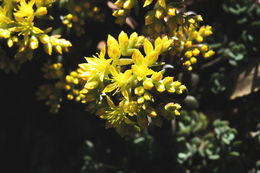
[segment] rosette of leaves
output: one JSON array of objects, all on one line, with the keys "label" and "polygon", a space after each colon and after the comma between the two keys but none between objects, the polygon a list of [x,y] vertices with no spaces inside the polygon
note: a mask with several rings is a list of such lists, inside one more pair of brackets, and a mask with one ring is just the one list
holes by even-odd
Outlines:
[{"label": "rosette of leaves", "polygon": [[239,63],[237,62],[244,60],[245,56],[246,58],[247,53],[246,46],[243,44],[239,44],[235,42],[231,42],[227,45],[229,46],[223,50],[223,52],[222,56],[227,59],[230,65],[235,66]]},{"label": "rosette of leaves", "polygon": [[[185,129],[190,133],[183,133],[183,121],[187,122],[187,118],[184,117],[184,119],[177,122],[177,135],[178,133],[177,143],[179,150],[177,154],[177,161],[184,166],[186,170],[197,171],[202,170],[206,168],[211,164],[213,169],[219,170],[218,162],[213,162],[223,158],[228,157],[227,158],[239,156],[239,154],[235,148],[239,143],[236,139],[237,131],[233,128],[229,127],[229,122],[220,120],[215,120],[212,124],[213,128],[210,132],[206,132],[206,129],[209,129],[208,125],[205,121],[206,117],[193,111],[193,115],[188,111],[184,116],[189,116],[189,122],[193,121],[204,125],[197,129],[193,130],[195,123],[187,123]],[[195,161],[197,166],[194,165]]]}]

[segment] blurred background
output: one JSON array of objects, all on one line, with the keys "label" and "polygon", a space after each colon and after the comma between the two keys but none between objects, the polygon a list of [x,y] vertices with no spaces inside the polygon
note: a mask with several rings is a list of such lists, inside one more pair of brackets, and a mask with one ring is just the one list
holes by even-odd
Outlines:
[{"label": "blurred background", "polygon": [[[214,58],[199,66],[192,73],[186,74],[179,73],[179,79],[183,81],[189,89],[189,94],[183,101],[184,107],[182,115],[171,121],[163,121],[161,128],[152,126],[146,131],[126,137],[122,137],[116,133],[114,129],[104,129],[104,122],[96,116],[84,111],[84,106],[70,101],[63,101],[59,114],[51,114],[45,105],[37,100],[36,93],[39,85],[43,82],[40,60],[25,63],[18,73],[7,73],[0,71],[1,84],[0,89],[1,108],[0,119],[0,172],[5,173],[21,172],[34,173],[165,173],[173,172],[184,173],[206,172],[227,173],[260,173],[260,78],[260,2],[256,0],[186,0],[187,9],[202,15],[204,19],[203,24],[212,25],[214,33],[208,41],[216,52]],[[101,13],[83,20],[84,25],[80,26],[76,32],[67,36],[77,50],[64,56],[69,60],[65,65],[76,68],[78,64],[84,61],[83,57],[95,54],[98,43],[102,40],[106,40],[107,34],[117,35],[122,30],[129,33],[134,31],[129,25],[115,25],[115,18],[111,16],[111,10],[107,5],[107,1],[92,2],[101,9]],[[138,25],[133,29],[139,33],[144,13],[141,9],[132,15]],[[64,14],[68,11],[53,7],[51,12]],[[36,56],[44,58],[45,54],[36,52]],[[81,31],[84,35],[78,36]],[[53,25],[61,25],[54,22]]]}]

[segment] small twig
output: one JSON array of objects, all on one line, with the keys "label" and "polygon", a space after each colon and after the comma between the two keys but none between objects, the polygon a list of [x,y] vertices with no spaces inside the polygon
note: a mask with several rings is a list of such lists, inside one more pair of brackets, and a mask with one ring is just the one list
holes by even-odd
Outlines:
[{"label": "small twig", "polygon": [[219,57],[211,61],[206,64],[202,65],[201,69],[204,69],[209,67],[217,63],[222,60],[222,57]]}]

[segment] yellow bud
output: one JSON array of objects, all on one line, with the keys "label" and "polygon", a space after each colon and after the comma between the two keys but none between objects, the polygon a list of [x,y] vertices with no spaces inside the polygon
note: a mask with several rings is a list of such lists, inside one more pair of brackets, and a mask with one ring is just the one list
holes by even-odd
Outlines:
[{"label": "yellow bud", "polygon": [[203,19],[201,15],[197,15],[196,18],[198,21],[203,21]]},{"label": "yellow bud", "polygon": [[60,54],[62,54],[62,47],[60,45],[56,45],[58,46],[55,46],[55,50]]},{"label": "yellow bud", "polygon": [[201,51],[205,52],[208,51],[208,46],[206,45],[202,45],[204,46],[201,46],[200,50],[201,48]]},{"label": "yellow bud", "polygon": [[191,62],[190,61],[186,61],[182,64],[185,66],[190,66],[191,64]]},{"label": "yellow bud", "polygon": [[201,42],[203,41],[203,37],[200,35],[199,34],[196,38],[196,41],[200,43]]},{"label": "yellow bud", "polygon": [[157,91],[162,92],[164,92],[166,90],[165,87],[163,83],[160,83],[157,85],[156,86]]},{"label": "yellow bud", "polygon": [[63,24],[68,25],[69,24],[69,20],[66,19],[62,21]]},{"label": "yellow bud", "polygon": [[68,100],[73,100],[74,98],[75,97],[71,94],[68,94],[67,97]]},{"label": "yellow bud", "polygon": [[72,91],[74,95],[79,95],[79,91],[78,90],[74,90]]},{"label": "yellow bud", "polygon": [[81,100],[82,105],[83,104],[87,103],[87,101],[85,100]]},{"label": "yellow bud", "polygon": [[154,72],[152,76],[152,80],[154,81],[158,81],[157,82],[161,80],[163,76],[161,72]]},{"label": "yellow bud", "polygon": [[192,53],[194,56],[198,56],[200,54],[200,50],[198,48],[194,48],[196,49],[193,49]]},{"label": "yellow bud", "polygon": [[177,88],[181,86],[181,82],[178,81],[174,81],[173,84],[174,87]]},{"label": "yellow bud", "polygon": [[[164,107],[165,110],[169,111],[173,111],[177,109],[179,108],[179,110],[181,108],[179,104],[176,104],[171,102],[171,103],[166,104]],[[177,107],[178,107],[178,108],[177,108]]]},{"label": "yellow bud", "polygon": [[131,34],[129,40],[129,47],[133,47],[135,45],[139,38],[138,39],[138,34],[135,32]]},{"label": "yellow bud", "polygon": [[194,22],[196,21],[192,18],[188,19],[188,22],[192,24],[196,23]]},{"label": "yellow bud", "polygon": [[216,53],[212,50],[210,50],[204,54],[204,58],[208,58],[214,55]]},{"label": "yellow bud", "polygon": [[194,39],[195,38],[198,37],[199,33],[198,35],[198,31],[193,31],[191,35]]},{"label": "yellow bud", "polygon": [[158,19],[159,19],[163,18],[164,14],[164,13],[163,9],[157,9],[155,13],[155,17]]},{"label": "yellow bud", "polygon": [[66,14],[66,18],[70,20],[74,17],[73,16],[72,14],[68,14],[67,16]]},{"label": "yellow bud", "polygon": [[124,16],[125,14],[125,10],[121,9],[116,11],[115,10],[116,14],[115,16]]},{"label": "yellow bud", "polygon": [[94,13],[95,11],[97,14],[100,10],[100,8],[96,6],[93,8]]},{"label": "yellow bud", "polygon": [[135,94],[139,96],[143,95],[144,91],[145,91],[143,87],[141,86],[136,88],[135,87],[134,93],[135,91]]},{"label": "yellow bud", "polygon": [[70,91],[71,87],[70,85],[66,85],[65,84],[64,89],[68,91],[69,89]]},{"label": "yellow bud", "polygon": [[126,0],[124,4],[123,3],[123,8],[127,9],[131,9],[134,5],[134,1],[132,0]]},{"label": "yellow bud", "polygon": [[41,7],[37,9],[35,14],[38,16],[43,16],[47,14],[47,8],[45,7]]},{"label": "yellow bud", "polygon": [[144,81],[143,84],[144,88],[149,90],[153,88],[154,86],[153,82],[151,81],[153,80],[148,79]]},{"label": "yellow bud", "polygon": [[0,38],[5,38],[5,39],[10,37],[11,34],[9,30],[3,29],[0,28]]},{"label": "yellow bud", "polygon": [[96,81],[90,81],[89,83],[88,81],[84,87],[85,88],[89,90],[95,89],[98,85],[98,82]]},{"label": "yellow bud", "polygon": [[60,63],[55,63],[54,65],[53,63],[53,68],[56,70],[60,70],[62,68],[62,64]]},{"label": "yellow bud", "polygon": [[71,76],[67,75],[65,78],[66,82],[71,83],[73,79]]},{"label": "yellow bud", "polygon": [[7,42],[7,44],[9,48],[13,46],[13,44],[14,44],[12,39],[8,39]]},{"label": "yellow bud", "polygon": [[152,0],[145,0],[143,7],[145,7],[149,5],[154,1]]},{"label": "yellow bud", "polygon": [[145,100],[151,100],[152,98],[151,94],[147,92],[143,94],[145,95],[143,96]]},{"label": "yellow bud", "polygon": [[166,2],[165,1],[167,0],[158,0],[159,5],[165,9],[166,9]]},{"label": "yellow bud", "polygon": [[30,39],[30,48],[33,49],[37,49],[39,44],[37,43],[39,43],[37,38],[34,36],[33,35]]},{"label": "yellow bud", "polygon": [[81,90],[80,93],[83,94],[87,94],[89,91],[85,88]]},{"label": "yellow bud", "polygon": [[209,51],[208,52],[210,56],[211,56],[215,55],[215,51],[211,50]]},{"label": "yellow bud", "polygon": [[79,83],[79,79],[78,78],[74,78],[73,80],[73,84],[78,85]]},{"label": "yellow bud", "polygon": [[176,9],[174,8],[168,8],[167,14],[170,16],[175,16],[176,14]]},{"label": "yellow bud", "polygon": [[174,114],[177,116],[181,115],[179,114],[181,113],[177,110],[174,110]]},{"label": "yellow bud", "polygon": [[184,57],[191,58],[193,55],[192,51],[186,51],[184,55],[186,56]]},{"label": "yellow bud", "polygon": [[157,116],[157,112],[153,109],[149,112],[149,116],[152,117],[156,117]]},{"label": "yellow bud", "polygon": [[188,71],[192,71],[193,68],[190,66],[188,67]]},{"label": "yellow bud", "polygon": [[77,77],[78,75],[78,73],[74,71],[70,72],[70,75],[74,77]]},{"label": "yellow bud", "polygon": [[18,37],[14,36],[11,38],[14,43],[18,42],[18,40],[19,42]]},{"label": "yellow bud", "polygon": [[193,56],[190,60],[191,63],[193,64],[197,63],[197,59],[194,57]]},{"label": "yellow bud", "polygon": [[175,93],[176,91],[174,86],[171,86],[167,91],[170,93]]},{"label": "yellow bud", "polygon": [[186,41],[184,45],[186,47],[184,48],[188,48],[192,46],[192,41]]},{"label": "yellow bud", "polygon": [[140,104],[144,103],[145,100],[144,97],[140,97],[137,99],[137,103]]},{"label": "yellow bud", "polygon": [[204,32],[205,36],[208,36],[212,34],[213,32],[211,30],[207,30]]},{"label": "yellow bud", "polygon": [[44,44],[46,44],[50,42],[50,39],[48,35],[46,34],[44,34],[40,36],[40,41]]},{"label": "yellow bud", "polygon": [[169,85],[173,82],[174,78],[172,77],[168,77],[170,76],[166,77],[165,77],[163,81],[163,82],[165,85]]},{"label": "yellow bud", "polygon": [[185,85],[181,85],[179,88],[179,90],[183,91],[187,89]]},{"label": "yellow bud", "polygon": [[75,98],[76,102],[79,102],[81,100],[80,96],[78,96]]}]

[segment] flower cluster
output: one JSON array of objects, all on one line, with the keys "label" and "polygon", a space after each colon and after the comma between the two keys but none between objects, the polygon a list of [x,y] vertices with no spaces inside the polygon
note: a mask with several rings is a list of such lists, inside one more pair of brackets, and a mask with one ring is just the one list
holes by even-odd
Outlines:
[{"label": "flower cluster", "polygon": [[[166,34],[171,37],[174,41],[174,46],[171,52],[171,56],[178,57],[180,64],[190,71],[192,70],[192,65],[197,63],[199,57],[209,58],[216,53],[212,50],[211,50],[209,46],[203,43],[206,37],[212,34],[212,30],[211,26],[200,26],[199,22],[203,21],[202,17],[192,12],[184,12],[184,6],[183,2],[179,1],[167,3],[165,0],[160,0],[156,1],[150,0],[145,0],[143,6],[144,7],[151,6],[153,3],[153,9],[148,11],[145,16],[145,27],[144,29],[146,34],[155,39],[156,38]],[[125,18],[130,15],[131,10],[134,6],[138,4],[135,0],[118,0],[114,3],[118,9],[113,12],[113,15],[117,17],[116,22],[121,24],[126,22]]]},{"label": "flower cluster", "polygon": [[140,118],[141,117],[152,119],[160,115],[174,118],[174,115],[180,115],[179,110],[181,108],[180,104],[171,102],[169,103],[162,103],[155,105],[155,99],[160,93],[181,94],[186,90],[186,87],[179,82],[174,80],[174,77],[170,76],[163,76],[164,71],[158,71],[159,63],[158,59],[160,55],[169,50],[173,44],[173,40],[165,36],[162,38],[158,37],[153,43],[143,36],[138,36],[135,32],[129,36],[122,31],[119,36],[117,41],[113,36],[109,35],[107,41],[107,49],[105,45],[100,53],[95,56],[86,58],[87,63],[80,64],[78,70],[80,79],[84,81],[84,88],[78,92],[84,96],[85,94],[86,102],[95,103],[90,105],[95,105],[96,113],[101,118],[107,120],[107,126],[117,128],[123,124],[142,124],[147,127],[148,121],[144,124]]},{"label": "flower cluster", "polygon": [[137,0],[118,0],[113,4],[118,8],[113,12],[113,16],[117,17],[116,22],[116,23],[121,24],[125,23],[126,22],[126,18],[130,15],[131,9],[137,4]]},{"label": "flower cluster", "polygon": [[212,31],[211,26],[203,26],[198,29],[200,30],[198,30],[192,25],[191,24],[188,28],[184,28],[176,32],[175,37],[179,39],[174,40],[175,46],[171,51],[171,54],[176,57],[176,56],[180,56],[180,61],[184,67],[190,71],[192,70],[192,65],[197,63],[198,59],[198,58],[202,57],[206,59],[212,57],[215,53],[207,44],[203,43],[204,37],[208,36],[212,34]]},{"label": "flower cluster", "polygon": [[89,1],[80,0],[76,1],[70,1],[66,2],[66,5],[67,9],[70,13],[62,18],[62,23],[66,25],[67,27],[75,29],[77,35],[81,35],[84,34],[84,27],[83,27],[86,23],[86,19],[98,21],[103,21],[105,16],[100,7],[99,6],[99,2],[95,1]]},{"label": "flower cluster", "polygon": [[87,98],[85,94],[80,93],[80,91],[84,85],[84,81],[80,79],[79,74],[78,69],[78,71],[74,71],[70,72],[70,74],[65,77],[65,84],[64,88],[67,92],[67,99],[70,100],[75,100],[76,102],[87,103],[88,100],[92,100],[88,98],[90,97],[88,96]]},{"label": "flower cluster", "polygon": [[60,54],[64,51],[68,51],[68,48],[72,46],[70,42],[64,39],[61,39],[59,35],[55,35],[49,36],[48,34],[51,30],[49,29],[43,30],[35,25],[36,18],[40,19],[46,16],[48,12],[47,8],[51,6],[53,1],[51,0],[44,1],[40,0],[28,0],[30,1],[22,0],[6,0],[1,3],[0,10],[0,39],[4,39],[7,40],[7,44],[10,48],[14,46],[18,47],[18,50],[15,56],[18,60],[22,56],[26,57],[20,62],[23,62],[25,58],[29,60],[33,56],[23,56],[28,52],[31,52],[39,47],[39,43],[42,43],[46,52],[51,55],[53,50]]},{"label": "flower cluster", "polygon": [[50,112],[55,113],[57,113],[59,110],[61,106],[63,90],[64,86],[65,86],[65,82],[63,81],[64,77],[64,69],[62,63],[59,62],[55,63],[48,61],[49,62],[45,63],[42,69],[43,73],[44,73],[43,77],[46,79],[52,80],[53,82],[54,83],[45,84],[41,85],[36,93],[38,100],[44,100],[46,105],[49,106],[50,106]]}]

